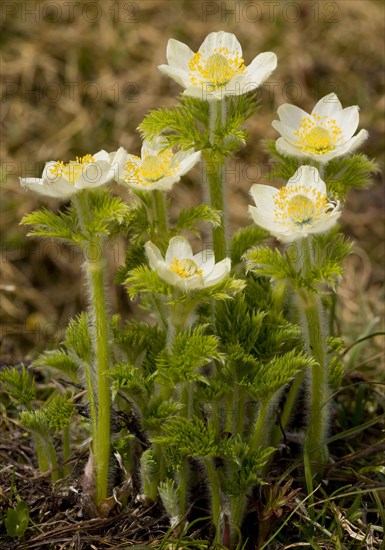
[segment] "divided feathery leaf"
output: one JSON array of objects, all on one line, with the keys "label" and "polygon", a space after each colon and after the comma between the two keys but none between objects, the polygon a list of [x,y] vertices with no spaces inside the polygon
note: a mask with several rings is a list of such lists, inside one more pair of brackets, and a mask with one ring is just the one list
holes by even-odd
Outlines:
[{"label": "divided feathery leaf", "polygon": [[29,225],[34,228],[29,231],[28,236],[37,237],[50,237],[60,239],[65,241],[79,244],[84,238],[84,236],[79,229],[76,212],[70,208],[63,212],[60,211],[56,214],[50,210],[43,208],[43,209],[35,211],[24,216],[19,224],[25,225]]},{"label": "divided feathery leaf", "polygon": [[246,264],[246,269],[260,275],[267,276],[275,280],[286,279],[293,281],[298,280],[298,275],[287,254],[283,255],[278,249],[271,249],[267,247],[260,247],[258,248],[254,248],[245,254]]},{"label": "divided feathery leaf", "polygon": [[196,232],[195,224],[198,222],[205,222],[210,223],[214,227],[221,225],[221,211],[218,210],[206,204],[202,204],[197,206],[182,210],[180,213],[174,230],[177,235],[182,229]]},{"label": "divided feathery leaf", "polygon": [[79,367],[78,363],[70,356],[62,350],[57,351],[47,351],[40,355],[33,363],[32,367],[42,368],[46,367],[56,369],[60,371],[70,378],[74,383],[78,383],[79,379],[78,375]]},{"label": "divided feathery leaf", "polygon": [[254,376],[246,376],[239,384],[246,389],[252,398],[264,400],[268,400],[278,391],[291,381],[297,373],[311,367],[314,363],[314,359],[307,356],[302,352],[294,350],[273,359],[266,364],[262,364]]},{"label": "divided feathery leaf", "polygon": [[57,432],[69,426],[76,411],[72,399],[65,395],[55,395],[40,411],[45,415],[47,424],[52,432]]},{"label": "divided feathery leaf", "polygon": [[174,416],[177,412],[183,408],[182,404],[168,400],[166,402],[162,396],[158,396],[144,406],[142,413],[143,416],[142,423],[144,430],[158,430],[170,418]]},{"label": "divided feathery leaf", "polygon": [[154,442],[177,448],[178,452],[187,457],[214,457],[219,456],[220,448],[216,440],[216,433],[214,428],[210,425],[206,426],[200,418],[194,417],[190,420],[183,417],[178,417],[172,419],[162,427],[166,435],[158,436],[152,439]]},{"label": "divided feathery leaf", "polygon": [[213,360],[222,360],[221,354],[217,351],[218,343],[217,337],[203,334],[206,328],[205,324],[196,327],[180,333],[175,337],[171,349],[166,349],[161,352],[157,359],[156,364],[158,370],[157,379],[161,382],[177,384],[184,381],[198,380],[205,381],[199,369]]},{"label": "divided feathery leaf", "polygon": [[329,193],[339,198],[344,199],[348,191],[353,188],[368,188],[373,182],[373,175],[379,172],[379,166],[375,161],[371,160],[364,154],[356,154],[352,156],[340,157],[328,162],[325,168],[325,180]]},{"label": "divided feathery leaf", "polygon": [[71,319],[66,330],[64,342],[63,343],[67,350],[74,353],[76,357],[90,364],[92,360],[92,343],[89,332],[90,317],[88,313],[83,312],[73,319]]},{"label": "divided feathery leaf", "polygon": [[232,238],[231,243],[231,254],[232,266],[242,261],[242,257],[245,252],[250,248],[259,244],[268,237],[269,237],[269,233],[265,230],[255,225],[251,225],[237,231]]},{"label": "divided feathery leaf", "polygon": [[30,375],[23,364],[20,370],[15,367],[5,367],[0,373],[0,381],[5,391],[16,403],[25,407],[28,409],[31,407],[31,403],[36,397],[36,389],[34,380]]},{"label": "divided feathery leaf", "polygon": [[133,269],[128,273],[128,277],[126,278],[125,283],[128,287],[128,292],[131,299],[135,298],[140,293],[170,296],[172,293],[172,287],[165,282],[158,276],[157,272],[144,265],[138,267]]},{"label": "divided feathery leaf", "polygon": [[301,164],[306,164],[306,162],[303,158],[301,161],[293,157],[287,157],[279,153],[276,148],[276,140],[264,140],[264,144],[266,149],[271,156],[272,157],[271,161],[272,169],[266,176],[269,180],[270,184],[275,178],[279,178],[285,181],[289,180],[297,170]]},{"label": "divided feathery leaf", "polygon": [[134,401],[139,401],[143,406],[151,392],[151,390],[153,385],[151,379],[145,378],[140,370],[134,366],[123,362],[119,362],[114,365],[110,371],[109,375],[112,380],[112,393],[115,398],[119,391],[126,391]]}]

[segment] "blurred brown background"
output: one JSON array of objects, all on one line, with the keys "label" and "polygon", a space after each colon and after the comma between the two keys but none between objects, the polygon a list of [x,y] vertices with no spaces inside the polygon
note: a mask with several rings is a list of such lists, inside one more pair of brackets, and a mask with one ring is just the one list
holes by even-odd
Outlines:
[{"label": "blurred brown background", "polygon": [[[242,45],[247,65],[259,52],[272,50],[278,55],[278,68],[261,90],[261,109],[248,124],[250,139],[235,161],[229,162],[230,209],[234,228],[248,223],[247,209],[249,188],[270,168],[260,140],[278,136],[271,126],[277,107],[284,102],[293,102],[309,110],[319,98],[332,91],[336,92],[344,106],[358,104],[361,109],[360,127],[368,129],[370,137],[361,150],[384,165],[384,4],[381,0],[209,2],[188,0],[98,1],[4,1],[2,5],[2,105],[1,242],[1,331],[3,360],[11,363],[32,356],[37,348],[57,346],[68,318],[85,306],[79,256],[73,249],[26,238],[26,228],[17,225],[24,214],[44,204],[56,209],[61,205],[21,190],[17,176],[40,176],[44,162],[53,159],[69,160],[75,156],[103,150],[114,151],[121,145],[136,155],[140,149],[140,139],[136,128],[149,109],[174,105],[181,87],[158,72],[157,65],[164,63],[167,41],[172,37],[185,42],[196,52],[208,32],[222,30],[235,33]],[[383,290],[385,253],[384,194],[381,175],[377,175],[376,184],[369,190],[351,192],[342,220],[343,230],[356,241],[355,253],[346,261],[346,274],[340,290],[339,316],[344,322],[344,332],[348,340],[357,336],[366,325],[383,316]],[[172,192],[173,210],[202,200],[197,167]],[[111,297],[114,310],[126,311],[128,301],[122,289],[116,289]],[[114,271],[124,256],[122,242],[111,245],[110,254]]]}]

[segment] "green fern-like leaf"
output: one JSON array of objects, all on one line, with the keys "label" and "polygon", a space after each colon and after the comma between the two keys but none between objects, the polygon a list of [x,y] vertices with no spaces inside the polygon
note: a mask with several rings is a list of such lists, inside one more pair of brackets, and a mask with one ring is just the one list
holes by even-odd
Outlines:
[{"label": "green fern-like leaf", "polygon": [[5,391],[17,404],[30,409],[32,401],[36,398],[36,389],[34,379],[32,378],[24,365],[22,365],[21,370],[14,367],[5,367],[0,373],[0,381]]},{"label": "green fern-like leaf", "polygon": [[55,395],[44,407],[41,411],[45,416],[47,424],[50,430],[54,432],[57,432],[69,426],[75,413],[75,408],[72,399],[64,395]]},{"label": "green fern-like leaf", "polygon": [[196,231],[195,226],[196,222],[205,222],[210,223],[214,227],[218,227],[221,223],[221,212],[214,208],[205,204],[201,204],[201,205],[183,210],[180,212],[175,228],[175,233],[178,234],[181,230],[185,230]]},{"label": "green fern-like leaf", "polygon": [[73,358],[63,351],[47,351],[39,356],[33,363],[33,367],[42,368],[47,367],[59,370],[60,371],[70,378],[73,382],[78,383],[79,381],[78,373],[79,369],[79,365]]},{"label": "green fern-like leaf", "polygon": [[83,312],[75,318],[70,320],[65,335],[64,345],[67,350],[74,352],[75,356],[90,364],[92,361],[92,342],[90,337],[89,328],[90,319],[88,314]]},{"label": "green fern-like leaf", "polygon": [[222,356],[217,350],[218,344],[218,340],[215,336],[203,334],[206,328],[203,324],[197,327],[178,334],[175,338],[171,350],[166,349],[158,356],[156,364],[158,372],[157,377],[159,381],[169,384],[176,384],[183,381],[200,380],[204,380],[199,369],[213,360],[221,360]]},{"label": "green fern-like leaf", "polygon": [[172,291],[172,287],[166,283],[158,276],[157,272],[151,269],[147,265],[143,265],[131,270],[126,278],[125,283],[128,287],[128,292],[132,300],[140,293],[160,295],[159,294],[167,296],[171,295]]},{"label": "green fern-like leaf", "polygon": [[176,447],[180,453],[186,457],[196,457],[198,458],[218,456],[220,448],[216,439],[216,434],[214,429],[211,425],[206,426],[200,418],[194,417],[191,421],[183,417],[177,417],[165,424],[163,428],[165,435],[155,437],[152,441],[162,444]]},{"label": "green fern-like leaf", "polygon": [[367,188],[372,184],[374,174],[379,173],[379,167],[377,163],[363,154],[357,154],[355,155],[333,159],[326,164],[324,178],[329,192],[334,196],[343,199],[351,188]]},{"label": "green fern-like leaf", "polygon": [[24,225],[29,225],[34,228],[29,231],[28,236],[39,237],[48,237],[60,239],[68,242],[77,243],[81,242],[84,238],[78,227],[77,218],[76,214],[73,209],[68,209],[64,212],[58,212],[57,214],[50,210],[46,209],[42,209],[28,214],[23,217],[20,223]]},{"label": "green fern-like leaf", "polygon": [[243,254],[250,248],[260,243],[270,235],[265,230],[255,225],[250,226],[246,227],[239,230],[235,233],[231,241],[231,259],[233,265],[241,262]]}]

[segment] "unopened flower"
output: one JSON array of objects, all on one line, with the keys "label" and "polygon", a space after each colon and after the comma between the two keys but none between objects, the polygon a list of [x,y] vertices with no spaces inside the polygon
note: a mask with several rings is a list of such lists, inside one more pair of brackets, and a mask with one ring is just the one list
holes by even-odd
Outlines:
[{"label": "unopened flower", "polygon": [[278,110],[280,121],[273,121],[273,126],[282,136],[276,141],[276,149],[283,155],[301,158],[307,157],[324,164],[333,158],[348,154],[360,146],[368,135],[367,130],[362,130],[354,136],[359,123],[359,111],[358,106],[353,106],[343,109],[336,94],[332,93],[318,101],[310,115],[298,107],[287,103],[280,106]]},{"label": "unopened flower", "polygon": [[113,179],[114,174],[111,168],[109,154],[103,150],[93,155],[89,154],[66,163],[59,161],[50,161],[46,163],[42,174],[42,178],[20,178],[21,185],[43,195],[58,198],[66,198],[83,189],[90,188],[95,188],[107,183]]},{"label": "unopened flower", "polygon": [[189,290],[213,286],[219,283],[229,274],[231,267],[231,260],[227,258],[215,264],[214,253],[211,251],[203,251],[193,255],[191,247],[188,241],[182,237],[173,237],[169,243],[165,258],[164,259],[158,247],[149,240],[145,245],[145,251],[151,268],[156,271],[160,277],[168,283],[176,286],[186,291]]},{"label": "unopened flower", "polygon": [[234,34],[222,31],[209,33],[196,54],[187,45],[171,38],[167,46],[167,64],[158,66],[162,73],[169,76],[185,88],[184,94],[190,96],[211,100],[220,100],[227,95],[242,95],[260,86],[270,75],[277,65],[277,59],[275,54],[271,52],[262,53],[255,57],[251,64],[246,66],[243,57],[241,45]]},{"label": "unopened flower", "polygon": [[286,185],[279,190],[273,187],[264,185],[252,185],[251,194],[257,207],[249,206],[249,210],[255,223],[268,231],[283,242],[290,242],[306,237],[310,234],[325,232],[334,226],[341,213],[338,203],[330,202],[327,195],[325,182],[321,178],[317,169],[309,166],[301,166],[289,180]]},{"label": "unopened flower", "polygon": [[181,151],[175,153],[169,148],[165,149],[166,143],[164,139],[160,138],[152,141],[144,140],[141,151],[141,157],[135,156],[128,153],[122,147],[110,158],[115,172],[115,178],[118,183],[125,184],[134,189],[148,191],[155,190],[169,191],[175,183],[195,165],[200,158],[201,153],[191,150],[183,152]]}]

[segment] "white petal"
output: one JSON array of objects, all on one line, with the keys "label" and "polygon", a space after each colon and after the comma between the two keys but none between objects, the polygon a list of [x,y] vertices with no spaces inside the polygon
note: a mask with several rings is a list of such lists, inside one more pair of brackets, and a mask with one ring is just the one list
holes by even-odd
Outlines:
[{"label": "white petal", "polygon": [[326,194],[326,187],[325,183],[320,176],[318,170],[314,167],[307,165],[301,165],[292,177],[288,181],[286,187],[288,188],[299,185],[302,185],[310,189],[315,189],[320,192],[324,195]]},{"label": "white petal", "polygon": [[359,110],[358,106],[352,106],[346,108],[339,112],[334,115],[335,123],[341,128],[344,140],[351,138],[357,129],[359,122]]},{"label": "white petal", "polygon": [[161,72],[161,73],[174,79],[177,83],[183,87],[186,87],[190,85],[190,81],[189,74],[185,71],[181,69],[175,67],[171,67],[168,65],[163,64],[158,66],[158,68]]},{"label": "white petal", "polygon": [[203,250],[193,256],[193,261],[197,264],[198,268],[203,270],[203,274],[210,274],[214,268],[215,264],[215,256],[213,250]]},{"label": "white petal", "polygon": [[206,287],[210,287],[221,282],[229,273],[231,269],[231,261],[229,258],[225,258],[225,259],[215,264],[214,268],[208,276],[203,275],[204,285]]},{"label": "white petal", "polygon": [[232,53],[236,53],[242,58],[242,50],[241,46],[239,42],[234,34],[223,31],[213,32],[208,35],[200,47],[199,52],[206,58],[212,55],[221,48],[227,48]]},{"label": "white petal", "polygon": [[277,113],[280,119],[285,125],[290,127],[296,130],[300,127],[302,119],[309,117],[308,113],[296,106],[291,104],[285,103],[278,108]]},{"label": "white petal", "polygon": [[174,258],[181,259],[179,260],[186,259],[192,259],[193,255],[190,243],[186,239],[182,237],[178,236],[179,237],[174,237],[169,241],[169,245],[166,254],[166,261],[168,264],[171,263]]},{"label": "white petal", "polygon": [[78,189],[95,188],[100,186],[104,184],[108,181],[113,178],[113,172],[110,172],[110,163],[105,161],[99,161],[85,164],[80,175],[76,180],[74,184],[75,188]]},{"label": "white petal", "polygon": [[199,275],[194,275],[190,277],[185,279],[181,278],[179,278],[177,285],[187,291],[188,290],[192,290],[198,288],[203,288],[204,284],[204,282],[203,278]]},{"label": "white petal", "polygon": [[277,65],[277,56],[272,52],[263,52],[255,57],[246,69],[246,73],[251,81],[258,82],[258,86],[265,80],[266,80],[275,69]]},{"label": "white petal", "polygon": [[188,72],[189,70],[188,64],[190,60],[194,53],[187,45],[181,42],[174,39],[169,39],[167,46],[167,53],[166,53],[168,64],[172,67],[178,68]]},{"label": "white petal", "polygon": [[110,162],[110,155],[104,150],[102,150],[96,153],[97,154],[92,155],[96,162],[103,161]]},{"label": "white petal", "polygon": [[274,207],[274,198],[278,191],[275,187],[270,186],[261,184],[255,184],[250,188],[250,193],[258,209],[262,209],[265,213],[273,215]]},{"label": "white petal", "polygon": [[121,147],[110,157],[111,167],[114,173],[114,180],[117,182],[122,183],[124,179],[125,175],[125,170],[124,168],[127,162],[129,155],[126,150],[122,147]]},{"label": "white petal", "polygon": [[206,85],[203,83],[199,86],[191,86],[190,84],[182,94],[190,97],[194,97],[203,101],[219,101],[223,99],[226,94],[223,88],[215,92],[208,90]]},{"label": "white petal", "polygon": [[27,187],[28,189],[45,196],[64,199],[76,192],[73,186],[61,178],[56,181],[52,183],[42,179],[38,178],[19,178],[22,187]]},{"label": "white petal", "polygon": [[280,121],[274,120],[272,123],[272,125],[281,135],[283,137],[288,141],[292,143],[295,143],[298,139],[294,132],[295,132],[295,129],[291,127],[287,126],[287,125]]},{"label": "white petal", "polygon": [[309,233],[315,233],[313,234],[325,232],[335,226],[338,220],[341,215],[341,211],[336,209],[332,212],[328,213],[315,223],[309,226]]},{"label": "white petal", "polygon": [[320,116],[329,116],[334,115],[338,112],[342,110],[342,106],[336,94],[334,93],[330,93],[324,97],[319,100],[312,110],[312,114],[314,113]]},{"label": "white petal", "polygon": [[297,158],[301,158],[310,157],[312,156],[306,152],[299,149],[293,145],[284,138],[280,137],[276,142],[276,148],[279,153],[285,156],[292,156]]},{"label": "white petal", "polygon": [[344,152],[349,152],[349,153],[354,151],[367,139],[369,134],[368,134],[367,130],[363,129],[356,135],[349,140],[344,145],[348,147],[348,149]]},{"label": "white petal", "polygon": [[156,156],[159,152],[167,146],[167,142],[163,136],[159,136],[152,140],[144,140],[141,149],[141,155],[142,161],[145,156],[152,155]]},{"label": "white petal", "polygon": [[147,241],[144,246],[145,250],[145,253],[149,262],[151,269],[156,270],[157,268],[158,262],[164,262],[164,260],[159,248],[150,241]]},{"label": "white petal", "polygon": [[182,176],[186,174],[200,159],[201,155],[200,151],[187,155],[183,160],[180,156],[178,160],[178,152],[175,159],[179,161],[180,164],[179,175]]},{"label": "white petal", "polygon": [[277,225],[273,217],[273,213],[269,215],[265,213],[259,208],[249,205],[249,211],[255,224],[261,227],[274,234],[277,229]]},{"label": "white petal", "polygon": [[182,280],[175,272],[171,271],[168,265],[165,261],[160,261],[157,265],[157,270],[158,274],[163,280],[172,285],[177,285],[180,283],[178,282]]}]

